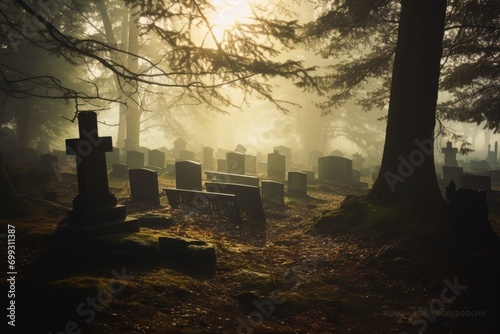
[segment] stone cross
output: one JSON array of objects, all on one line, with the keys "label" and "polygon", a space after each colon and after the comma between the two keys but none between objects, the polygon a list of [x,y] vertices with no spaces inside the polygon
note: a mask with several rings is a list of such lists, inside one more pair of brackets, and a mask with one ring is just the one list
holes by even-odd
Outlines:
[{"label": "stone cross", "polygon": [[116,197],[109,192],[107,170],[105,153],[113,150],[111,137],[99,137],[97,127],[97,114],[92,111],[83,111],[78,114],[79,130],[79,139],[66,139],[66,155],[76,155],[79,193],[72,203],[75,210],[91,210],[116,206],[117,202]]},{"label": "stone cross", "polygon": [[442,152],[445,156],[445,160],[444,165],[447,166],[451,166],[458,167],[458,163],[456,157],[458,150],[457,148],[453,148],[451,142],[447,142],[447,146],[444,148],[442,148]]}]

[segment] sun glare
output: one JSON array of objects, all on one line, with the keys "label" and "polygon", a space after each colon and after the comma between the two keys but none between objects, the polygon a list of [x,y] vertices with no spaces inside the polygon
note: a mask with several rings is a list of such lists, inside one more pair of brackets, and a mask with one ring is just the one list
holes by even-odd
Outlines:
[{"label": "sun glare", "polygon": [[242,22],[248,18],[251,14],[251,8],[247,0],[213,0],[212,4],[215,8],[214,13],[210,17],[210,21],[213,26],[213,32],[218,42],[222,42],[225,32],[233,28],[238,22]]}]

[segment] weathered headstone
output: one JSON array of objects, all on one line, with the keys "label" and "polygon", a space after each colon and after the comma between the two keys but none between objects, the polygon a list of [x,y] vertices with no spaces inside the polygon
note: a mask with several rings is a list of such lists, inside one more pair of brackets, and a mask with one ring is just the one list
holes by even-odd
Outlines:
[{"label": "weathered headstone", "polygon": [[237,152],[228,152],[226,155],[227,169],[227,173],[238,174],[245,174],[245,155],[241,153]]},{"label": "weathered headstone", "polygon": [[262,199],[264,202],[281,205],[284,205],[284,187],[283,183],[278,182],[269,180],[264,180],[261,182],[262,194]]},{"label": "weathered headstone", "polygon": [[80,139],[66,139],[67,154],[76,156],[79,193],[73,201],[73,209],[68,212],[68,218],[59,225],[62,230],[76,230],[83,233],[96,234],[127,232],[135,232],[139,230],[136,220],[126,220],[126,211],[124,206],[118,205],[116,197],[109,191],[105,153],[112,150],[112,144],[111,137],[99,137],[97,130],[97,113],[89,111],[83,111],[78,114],[79,129]]},{"label": "weathered headstone", "polygon": [[334,182],[343,184],[347,185],[351,185],[353,181],[352,161],[348,159],[342,157],[334,156],[328,156],[317,159],[319,163],[318,168],[318,179],[322,181]]},{"label": "weathered headstone", "polygon": [[204,147],[203,150],[203,169],[206,170],[213,170],[214,166],[214,149],[210,147]]},{"label": "weathered headstone", "polygon": [[149,153],[148,165],[151,166],[163,169],[165,166],[165,152],[164,152],[157,150],[150,150]]},{"label": "weathered headstone", "polygon": [[452,142],[447,142],[446,147],[442,147],[442,152],[444,155],[444,164],[445,166],[449,166],[458,167],[458,163],[456,157],[458,150],[457,148],[453,148],[452,146]]},{"label": "weathered headstone", "polygon": [[286,159],[284,155],[279,153],[276,149],[274,152],[268,154],[267,175],[270,178],[276,180],[281,181],[285,180],[286,162]]},{"label": "weathered headstone", "polygon": [[217,159],[217,172],[226,172],[227,170],[227,163],[226,159]]},{"label": "weathered headstone", "polygon": [[143,168],[144,166],[144,153],[138,151],[134,151],[132,150],[127,152],[126,159],[126,163],[129,169],[134,169]]},{"label": "weathered headstone", "polygon": [[193,161],[178,161],[175,163],[176,181],[176,189],[198,190],[202,191],[202,173],[201,164]]},{"label": "weathered headstone", "polygon": [[303,172],[288,172],[288,194],[299,197],[306,197],[307,195],[307,174]]},{"label": "weathered headstone", "polygon": [[160,205],[159,196],[158,175],[156,171],[144,168],[138,169],[129,169],[129,181],[130,185],[131,201],[136,202],[143,202],[152,205]]},{"label": "weathered headstone", "polygon": [[245,158],[245,173],[252,174],[256,174],[257,172],[257,167],[256,156],[250,155],[245,155],[244,160]]}]

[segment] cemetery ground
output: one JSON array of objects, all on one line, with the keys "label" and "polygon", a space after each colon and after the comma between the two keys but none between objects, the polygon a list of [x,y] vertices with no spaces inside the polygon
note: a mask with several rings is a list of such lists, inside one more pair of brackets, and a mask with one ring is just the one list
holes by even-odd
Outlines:
[{"label": "cemetery ground", "polygon": [[[164,195],[158,208],[130,203],[127,179],[110,179],[110,188],[121,204],[126,204],[128,216],[166,218],[141,230],[143,247],[123,253],[87,252],[76,254],[70,243],[55,247],[54,233],[79,189],[75,180],[61,181],[51,175],[33,171],[26,173],[19,171],[13,178],[24,197],[28,214],[24,217],[1,222],[4,232],[8,223],[16,227],[16,326],[20,333],[399,333],[499,333],[499,254],[491,250],[488,242],[477,246],[457,246],[450,238],[433,236],[427,227],[446,218],[444,213],[429,215],[422,213],[403,217],[388,209],[374,208],[370,220],[353,229],[339,228],[333,233],[321,233],[312,225],[325,211],[338,208],[347,194],[363,194],[362,190],[319,184],[309,185],[306,199],[287,197],[285,206],[266,206],[267,224],[245,222],[238,224],[216,220],[211,217],[170,209]],[[218,259],[216,270],[190,268],[160,259],[151,241],[164,234],[176,234],[205,240],[215,245]],[[489,219],[496,233],[500,233],[500,211],[491,210]],[[160,188],[173,187],[175,179],[161,175]],[[50,190],[58,192],[57,200],[50,202],[39,199]],[[429,310],[440,311],[440,315],[428,314]],[[347,201],[345,205],[360,205],[355,201]]]}]

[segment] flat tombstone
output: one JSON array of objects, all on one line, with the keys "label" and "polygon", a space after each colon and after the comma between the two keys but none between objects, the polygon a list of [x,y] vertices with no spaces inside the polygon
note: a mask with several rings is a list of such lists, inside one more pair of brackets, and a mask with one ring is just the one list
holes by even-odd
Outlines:
[{"label": "flat tombstone", "polygon": [[463,168],[461,167],[446,166],[442,166],[443,177],[445,186],[446,185],[450,185],[448,184],[453,180],[458,187],[460,187],[460,177],[463,173]]},{"label": "flat tombstone", "polygon": [[227,163],[226,159],[217,159],[217,172],[226,172],[227,170]]},{"label": "flat tombstone", "polygon": [[285,155],[281,154],[276,150],[272,153],[268,153],[267,176],[270,178],[281,181],[285,180],[285,174],[286,164]]},{"label": "flat tombstone", "polygon": [[180,161],[181,160],[188,160],[193,161],[195,160],[195,156],[194,152],[187,150],[183,150],[179,152]]},{"label": "flat tombstone", "polygon": [[204,147],[203,150],[203,168],[206,170],[213,170],[214,166],[214,149],[210,147]]},{"label": "flat tombstone", "polygon": [[460,176],[460,188],[463,189],[475,190],[479,191],[484,190],[491,190],[491,178],[488,176],[479,175],[475,175],[469,174],[470,175],[463,174],[461,175]]},{"label": "flat tombstone", "polygon": [[241,153],[237,152],[229,152],[226,154],[227,168],[227,173],[236,174],[245,174],[245,155]]},{"label": "flat tombstone", "polygon": [[131,197],[131,201],[138,202],[146,202],[152,205],[160,205],[159,197],[159,193],[158,178],[157,172],[149,169],[141,168],[139,169],[131,169],[128,171],[129,175],[130,189]]},{"label": "flat tombstone", "polygon": [[328,156],[317,159],[319,163],[318,168],[318,179],[322,181],[334,182],[349,185],[353,183],[352,161],[348,159],[342,157],[334,156]]},{"label": "flat tombstone", "polygon": [[193,161],[178,161],[175,163],[176,183],[176,189],[197,190],[202,191],[202,173],[201,164]]},{"label": "flat tombstone", "polygon": [[165,168],[165,152],[164,152],[157,150],[150,150],[149,154],[148,165],[161,168]]},{"label": "flat tombstone", "polygon": [[307,195],[307,174],[303,172],[288,172],[288,193],[295,196],[302,197],[306,197]]},{"label": "flat tombstone", "polygon": [[143,168],[144,166],[144,153],[137,151],[129,151],[127,152],[126,163],[128,167],[128,168],[133,169]]},{"label": "flat tombstone", "polygon": [[245,155],[245,172],[249,174],[257,174],[257,165],[256,156],[250,155]]},{"label": "flat tombstone", "polygon": [[284,185],[279,182],[268,180],[263,180],[261,183],[262,196],[262,200],[265,202],[280,205],[284,205]]}]

